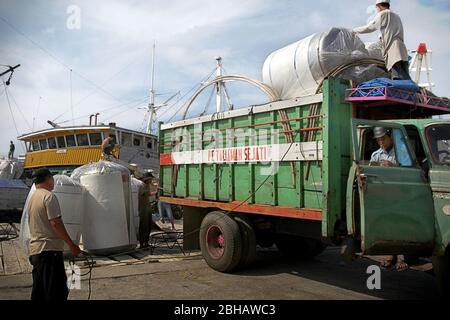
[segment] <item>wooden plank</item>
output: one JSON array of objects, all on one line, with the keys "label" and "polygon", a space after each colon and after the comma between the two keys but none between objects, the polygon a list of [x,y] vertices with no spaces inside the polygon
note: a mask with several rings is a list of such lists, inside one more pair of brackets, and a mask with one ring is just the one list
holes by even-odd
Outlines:
[{"label": "wooden plank", "polygon": [[111,256],[110,258],[115,260],[120,263],[128,264],[132,264],[139,263],[139,260],[129,255],[121,255],[117,256]]},{"label": "wooden plank", "polygon": [[[117,261],[114,260],[106,257],[94,257],[94,263],[95,261],[94,267],[106,266],[111,265],[117,264]],[[87,267],[87,263],[85,260],[82,265],[83,267]]]},{"label": "wooden plank", "polygon": [[16,274],[21,273],[21,268],[16,253],[13,242],[11,241],[3,241],[2,243],[1,241],[3,251],[4,269],[4,273],[7,274]]},{"label": "wooden plank", "polygon": [[31,273],[33,267],[32,266],[29,261],[29,258],[24,251],[20,244],[19,240],[15,240],[11,242],[13,243],[16,254],[21,270],[22,273]]},{"label": "wooden plank", "polygon": [[151,250],[149,249],[147,250],[142,250],[134,252],[129,254],[130,256],[139,260],[143,259],[149,256],[151,256]]}]

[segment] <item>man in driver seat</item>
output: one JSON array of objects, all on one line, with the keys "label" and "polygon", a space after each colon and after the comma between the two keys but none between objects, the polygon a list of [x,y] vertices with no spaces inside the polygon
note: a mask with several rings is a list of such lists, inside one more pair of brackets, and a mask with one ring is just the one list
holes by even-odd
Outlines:
[{"label": "man in driver seat", "polygon": [[374,134],[374,138],[377,142],[380,148],[372,154],[370,162],[373,164],[378,164],[382,166],[396,166],[397,164],[394,147],[394,143],[387,129],[383,127],[375,127],[373,131]]},{"label": "man in driver seat", "polygon": [[[373,131],[374,135],[374,139],[376,139],[378,144],[380,148],[372,154],[371,159],[371,164],[375,164],[388,167],[397,166],[397,162],[395,154],[394,144],[393,140],[390,135],[389,130],[383,127],[375,127]],[[389,269],[395,265],[397,271],[403,271],[408,269],[409,267],[408,263],[405,262],[405,256],[401,255],[391,255],[386,257],[384,261],[381,262],[381,267],[385,269]]]}]

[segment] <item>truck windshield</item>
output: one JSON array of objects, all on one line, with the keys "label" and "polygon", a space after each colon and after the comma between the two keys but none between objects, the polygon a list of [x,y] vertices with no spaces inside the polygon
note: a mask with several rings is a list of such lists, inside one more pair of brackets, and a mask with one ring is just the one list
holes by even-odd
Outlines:
[{"label": "truck windshield", "polygon": [[435,125],[428,128],[427,127],[426,134],[430,150],[432,154],[434,162],[439,164],[446,165],[450,165],[450,125],[446,124],[447,125]]}]

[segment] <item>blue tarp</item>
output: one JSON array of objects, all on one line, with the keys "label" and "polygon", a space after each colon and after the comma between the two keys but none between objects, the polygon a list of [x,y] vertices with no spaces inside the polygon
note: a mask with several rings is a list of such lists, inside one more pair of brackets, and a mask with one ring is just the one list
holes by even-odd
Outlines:
[{"label": "blue tarp", "polygon": [[388,96],[400,99],[415,101],[416,99],[416,93],[420,93],[420,87],[416,83],[411,80],[393,80],[386,78],[378,78],[365,82],[361,83],[357,86],[358,90],[354,91],[351,95],[352,98],[363,97],[382,97],[386,95],[386,87],[390,88],[399,89],[403,91],[396,91],[394,90],[388,91]]},{"label": "blue tarp", "polygon": [[378,78],[365,82],[361,83],[356,87],[358,88],[362,88],[385,87],[390,87],[403,90],[414,92],[420,92],[420,88],[414,81],[410,80],[393,80],[386,78]]}]

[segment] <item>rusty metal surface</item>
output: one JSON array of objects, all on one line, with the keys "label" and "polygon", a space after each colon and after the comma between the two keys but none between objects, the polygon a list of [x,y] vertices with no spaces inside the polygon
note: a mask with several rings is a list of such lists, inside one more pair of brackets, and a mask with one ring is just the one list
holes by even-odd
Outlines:
[{"label": "rusty metal surface", "polygon": [[236,201],[225,203],[221,202],[196,200],[194,199],[180,198],[160,197],[161,201],[173,204],[195,207],[206,208],[217,208],[222,210],[264,215],[300,219],[318,221],[322,221],[322,211],[317,209],[298,209],[278,206],[260,205],[244,203]]}]

